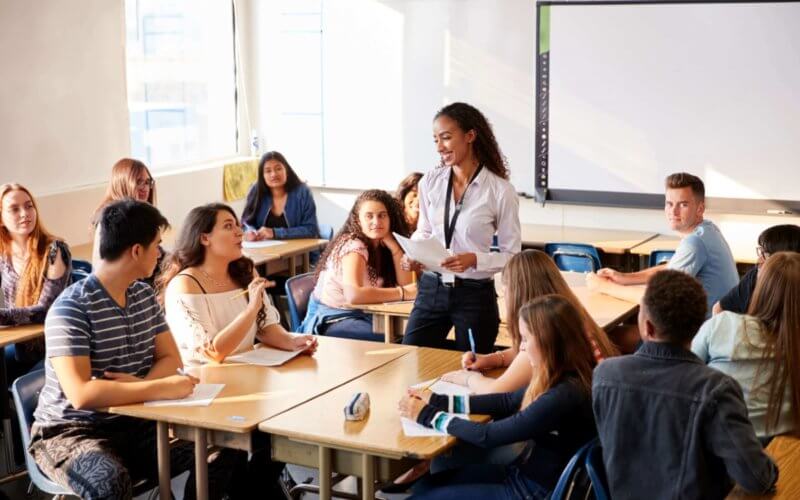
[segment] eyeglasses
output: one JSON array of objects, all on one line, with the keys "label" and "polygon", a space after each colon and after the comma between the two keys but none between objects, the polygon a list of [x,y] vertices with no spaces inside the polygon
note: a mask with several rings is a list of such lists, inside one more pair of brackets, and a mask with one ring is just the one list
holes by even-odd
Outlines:
[{"label": "eyeglasses", "polygon": [[757,246],[756,249],[757,256],[761,259],[764,260],[769,257],[770,253],[764,250],[764,248],[760,246]]},{"label": "eyeglasses", "polygon": [[149,187],[152,188],[156,182],[151,178],[148,179],[144,180],[137,180],[136,183],[136,187],[139,188]]}]

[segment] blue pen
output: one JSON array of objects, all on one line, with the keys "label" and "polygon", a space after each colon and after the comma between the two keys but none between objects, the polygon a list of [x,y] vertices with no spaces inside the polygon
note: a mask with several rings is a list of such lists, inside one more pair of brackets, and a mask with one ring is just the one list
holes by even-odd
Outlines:
[{"label": "blue pen", "polygon": [[476,350],[474,338],[471,328],[468,328],[468,337],[470,345],[470,349],[472,354],[473,360],[474,361],[477,359],[476,354]]}]

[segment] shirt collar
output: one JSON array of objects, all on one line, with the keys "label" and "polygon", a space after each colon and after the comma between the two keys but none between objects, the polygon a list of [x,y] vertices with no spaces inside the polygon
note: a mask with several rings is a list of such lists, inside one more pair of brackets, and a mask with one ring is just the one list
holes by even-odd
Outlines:
[{"label": "shirt collar", "polygon": [[646,342],[633,354],[636,356],[660,359],[667,359],[702,364],[703,363],[694,353],[680,345],[664,342]]}]

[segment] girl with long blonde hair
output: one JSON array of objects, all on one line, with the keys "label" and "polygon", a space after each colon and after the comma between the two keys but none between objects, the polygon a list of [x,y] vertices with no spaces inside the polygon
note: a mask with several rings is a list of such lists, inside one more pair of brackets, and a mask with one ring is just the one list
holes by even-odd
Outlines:
[{"label": "girl with long blonde hair", "polygon": [[746,314],[723,311],[704,323],[692,342],[692,351],[709,365],[733,377],[742,387],[749,416],[758,437],[764,439],[780,434],[800,432],[800,323],[800,252],[777,252],[768,259],[759,270],[754,292]]},{"label": "girl with long blonde hair", "polygon": [[[9,183],[0,186],[0,279],[2,283],[3,305],[0,309],[0,325],[16,325],[43,322],[49,308],[55,299],[68,283],[70,277],[71,259],[68,246],[48,232],[41,222],[37,205],[30,191],[20,184]],[[5,353],[10,381],[29,370],[35,363],[43,358],[44,346],[42,341],[32,341],[22,344],[6,346]]]},{"label": "girl with long blonde hair", "polygon": [[[471,352],[465,353],[462,358],[463,370],[451,372],[443,376],[443,380],[466,386],[476,393],[481,394],[512,391],[524,386],[530,378],[531,369],[526,357],[519,350],[521,335],[516,319],[523,305],[536,298],[550,294],[557,294],[568,300],[580,314],[585,335],[592,347],[595,359],[599,362],[606,358],[618,355],[618,350],[610,340],[604,330],[597,325],[572,291],[552,259],[543,252],[536,250],[526,250],[513,256],[505,266],[502,276],[503,296],[505,303],[505,314],[509,335],[512,341],[512,347],[489,354],[473,356]],[[481,371],[504,368],[508,367],[502,375],[496,379],[482,375]]]},{"label": "girl with long blonde hair", "polygon": [[[484,464],[474,464],[432,475],[420,485],[421,494],[411,497],[430,499],[453,498],[547,498],[553,490],[562,470],[576,450],[596,435],[591,404],[591,377],[596,361],[585,333],[584,320],[576,307],[566,298],[552,294],[539,297],[521,307],[519,313],[520,348],[532,369],[528,385],[513,392],[471,396],[448,396],[412,389],[400,400],[400,415],[456,437],[472,446],[487,449],[523,441],[527,442],[528,451],[511,466]],[[454,414],[489,414],[494,420],[487,423],[474,422]]]}]

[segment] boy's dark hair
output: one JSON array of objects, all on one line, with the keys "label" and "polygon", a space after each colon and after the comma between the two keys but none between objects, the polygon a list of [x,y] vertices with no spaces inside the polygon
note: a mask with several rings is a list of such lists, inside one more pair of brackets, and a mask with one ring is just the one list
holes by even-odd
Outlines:
[{"label": "boy's dark hair", "polygon": [[169,228],[169,223],[156,207],[148,203],[128,198],[110,203],[103,209],[99,217],[99,254],[102,259],[108,261],[115,261],[128,249],[137,244],[147,247],[154,242],[158,235],[160,230]]},{"label": "boy's dark hair", "polygon": [[684,344],[693,338],[705,320],[707,309],[707,296],[701,284],[693,277],[677,270],[662,270],[650,278],[642,301],[651,322],[655,326],[657,338],[671,343]]},{"label": "boy's dark hair", "polygon": [[773,254],[782,251],[800,252],[800,226],[792,224],[785,224],[770,227],[764,230],[758,237],[758,244],[767,254]]},{"label": "boy's dark hair", "polygon": [[668,176],[665,181],[665,187],[668,189],[679,189],[687,187],[691,188],[692,193],[698,201],[705,201],[705,190],[703,181],[698,177],[688,173],[681,172],[679,173],[674,173]]}]

